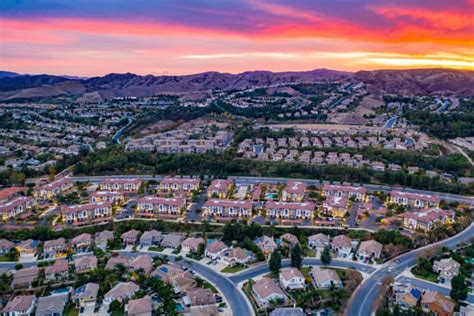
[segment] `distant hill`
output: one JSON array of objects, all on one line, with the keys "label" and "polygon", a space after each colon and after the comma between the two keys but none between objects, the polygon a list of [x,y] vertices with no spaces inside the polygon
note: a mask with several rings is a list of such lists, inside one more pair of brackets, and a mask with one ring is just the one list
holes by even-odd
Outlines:
[{"label": "distant hill", "polygon": [[211,72],[180,76],[157,76],[149,75],[143,76],[130,73],[120,74],[113,73],[100,77],[86,79],[66,78],[61,76],[39,75],[24,75],[0,78],[0,100],[9,100],[73,95],[79,97],[79,101],[86,102],[94,102],[117,97],[135,96],[140,97],[155,95],[160,93],[183,94],[194,92],[204,92],[212,90],[224,90],[241,89],[254,86],[273,85],[281,83],[296,83],[329,80],[355,80],[365,82],[373,94],[394,93],[407,95],[424,94],[442,94],[462,96],[474,96],[474,72],[444,69],[389,70],[361,71],[354,73],[337,71],[326,69],[318,69],[304,72],[284,72],[252,71],[234,74]]},{"label": "distant hill", "polygon": [[414,69],[412,70],[388,70],[360,71],[355,74],[355,79],[366,83],[373,94],[379,94],[383,93],[390,94],[415,95],[427,95],[436,94],[460,96],[474,96],[474,71],[469,71],[446,69]]},{"label": "distant hill", "polygon": [[0,78],[9,77],[13,77],[21,75],[19,74],[14,72],[4,71],[0,71]]}]

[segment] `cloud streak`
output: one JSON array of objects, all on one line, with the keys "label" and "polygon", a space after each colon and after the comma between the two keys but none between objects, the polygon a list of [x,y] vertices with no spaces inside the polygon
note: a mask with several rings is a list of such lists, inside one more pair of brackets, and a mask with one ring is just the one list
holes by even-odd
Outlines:
[{"label": "cloud streak", "polygon": [[116,72],[131,71],[139,73],[150,73],[166,69],[169,73],[180,74],[211,70],[235,72],[253,69],[284,70],[303,70],[325,67],[347,70],[383,68],[435,67],[473,68],[474,29],[472,16],[473,2],[460,0],[448,1],[435,0],[429,1],[358,0],[324,1],[298,0],[287,2],[264,0],[236,1],[198,0],[149,2],[121,0],[108,1],[90,0],[63,1],[59,0],[5,0],[0,3],[0,63],[2,68],[24,72],[68,73],[82,75],[98,75],[112,71]]}]

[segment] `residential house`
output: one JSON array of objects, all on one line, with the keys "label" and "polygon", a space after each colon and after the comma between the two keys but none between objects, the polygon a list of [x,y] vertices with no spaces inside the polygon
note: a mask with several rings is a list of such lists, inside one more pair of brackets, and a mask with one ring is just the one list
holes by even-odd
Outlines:
[{"label": "residential house", "polygon": [[227,200],[211,199],[205,203],[204,208],[206,213],[211,216],[215,217],[219,220],[230,220],[234,218],[240,217],[247,218],[252,215],[252,201]]},{"label": "residential house", "polygon": [[140,232],[136,230],[131,230],[126,232],[121,235],[122,243],[126,246],[130,245],[134,245],[137,243]]},{"label": "residential house", "polygon": [[451,258],[446,258],[448,259],[443,259],[434,261],[433,267],[433,271],[439,274],[438,281],[443,284],[448,283],[446,284],[450,284],[453,277],[457,276],[459,274],[461,265],[458,262]]},{"label": "residential house", "polygon": [[179,234],[166,234],[165,236],[164,234],[160,244],[162,247],[175,249],[182,244],[183,236]]},{"label": "residential house", "polygon": [[422,311],[426,313],[432,313],[438,316],[452,316],[454,312],[455,302],[449,298],[437,292],[427,291],[422,294],[421,303]]},{"label": "residential house", "polygon": [[153,260],[150,255],[144,254],[145,255],[140,255],[132,259],[129,264],[129,269],[134,270],[132,271],[142,270],[147,275],[151,273],[153,269]]},{"label": "residential house", "polygon": [[189,237],[183,241],[181,245],[182,245],[182,250],[188,252],[197,252],[200,244],[204,244],[205,242],[203,238],[201,237]]},{"label": "residential house", "polygon": [[127,316],[151,316],[153,311],[152,303],[152,299],[148,295],[144,297],[143,298],[130,300],[125,306],[125,312]]},{"label": "residential house", "polygon": [[191,306],[189,309],[189,315],[192,316],[218,316],[221,314],[218,309],[218,305],[199,305],[197,306]]},{"label": "residential house", "polygon": [[427,232],[431,231],[435,227],[444,225],[454,223],[455,219],[455,213],[450,210],[445,210],[438,208],[430,208],[414,212],[407,212],[402,214],[403,220],[403,227],[410,230],[418,231]]},{"label": "residential house", "polygon": [[15,244],[12,242],[8,240],[4,239],[0,239],[0,254],[1,256],[6,255],[10,253],[11,249],[15,247]]},{"label": "residential house", "polygon": [[281,269],[279,275],[279,281],[281,286],[285,289],[293,290],[296,289],[304,289],[305,285],[305,279],[301,271],[296,268],[291,267],[289,268]]},{"label": "residential house", "polygon": [[140,217],[155,218],[177,219],[181,215],[182,211],[186,209],[186,199],[180,198],[165,198],[153,196],[146,196],[138,199],[137,204],[136,215]]},{"label": "residential house", "polygon": [[114,240],[115,238],[113,231],[105,230],[104,231],[98,232],[95,235],[95,243],[96,247],[104,251],[107,249],[108,245],[108,243]]},{"label": "residential house", "polygon": [[361,260],[366,261],[371,259],[372,258],[380,258],[381,254],[382,254],[383,246],[382,244],[374,240],[366,240],[368,241],[363,241],[361,242],[357,251],[357,255],[360,261]]},{"label": "residential house", "polygon": [[259,280],[255,281],[252,287],[253,292],[257,300],[260,304],[265,306],[274,301],[285,301],[287,298],[285,294],[281,288],[271,279],[266,277],[264,277]]},{"label": "residential house", "polygon": [[40,187],[34,192],[35,196],[44,199],[51,199],[68,190],[73,187],[73,183],[70,179],[64,178],[60,178]]},{"label": "residential house", "polygon": [[312,266],[310,273],[310,276],[315,287],[320,288],[330,288],[332,287],[339,288],[343,286],[342,282],[335,270],[329,269],[325,269],[318,266]]},{"label": "residential house", "polygon": [[335,237],[334,237],[331,243],[331,249],[339,256],[344,258],[348,258],[350,255],[352,251],[352,240],[348,237],[345,235],[339,235]]},{"label": "residential house", "polygon": [[323,203],[323,208],[322,213],[327,216],[329,216],[337,218],[344,218],[348,212],[349,208],[349,199],[345,197],[334,196],[330,196],[326,198],[326,199]]},{"label": "residential house", "polygon": [[28,239],[20,242],[16,245],[16,249],[20,256],[20,260],[24,260],[25,261],[35,259],[37,255],[38,249],[37,249],[40,242],[37,240]]},{"label": "residential house", "polygon": [[399,308],[403,310],[410,310],[418,305],[422,295],[422,291],[417,288],[405,283],[395,282],[392,286],[390,301],[392,305],[398,305]]},{"label": "residential house", "polygon": [[0,205],[0,220],[7,221],[16,217],[21,214],[26,212],[32,210],[35,204],[35,200],[32,197],[20,196],[1,204]]},{"label": "residential house", "polygon": [[93,306],[95,305],[99,289],[99,284],[93,283],[88,283],[74,290],[71,297],[74,302],[79,306],[83,307],[88,306]]},{"label": "residential house", "polygon": [[90,251],[90,249],[92,245],[92,237],[91,235],[87,233],[83,233],[73,238],[69,243],[70,248],[74,251],[78,253],[84,253]]},{"label": "residential house", "polygon": [[39,268],[35,266],[32,267],[26,268],[25,268],[18,270],[15,271],[13,275],[12,288],[16,288],[31,287],[33,282],[37,279],[39,272]]},{"label": "residential house", "polygon": [[111,191],[127,193],[136,193],[140,187],[142,182],[140,178],[105,178],[100,185],[100,191]]},{"label": "residential house", "polygon": [[151,231],[146,231],[141,235],[139,243],[140,247],[148,247],[150,246],[159,244],[162,238],[161,232],[160,232],[156,230],[149,230]]},{"label": "residential house", "polygon": [[9,301],[1,312],[3,316],[18,316],[33,315],[34,310],[36,301],[34,295],[20,295],[14,297]]},{"label": "residential house", "polygon": [[338,197],[353,198],[358,201],[367,201],[366,189],[363,187],[348,186],[336,185],[324,184],[322,191],[323,195],[327,197],[331,197],[333,196]]},{"label": "residential house", "polygon": [[293,247],[300,243],[299,242],[298,237],[290,233],[286,233],[280,236],[281,244],[283,245],[287,245],[292,248]]},{"label": "residential house", "polygon": [[204,252],[205,256],[212,259],[212,260],[217,259],[222,255],[224,251],[228,249],[226,245],[221,241],[214,241],[207,245]]},{"label": "residential house", "polygon": [[308,237],[308,246],[318,251],[318,252],[322,252],[323,251],[325,247],[329,246],[330,242],[329,236],[321,233],[313,235],[312,235]]},{"label": "residential house", "polygon": [[237,264],[243,265],[248,263],[253,260],[254,260],[254,256],[252,252],[241,248],[240,247],[237,247],[229,249],[223,251],[221,257],[220,255],[220,260],[226,263],[230,266],[239,265]]},{"label": "residential house", "polygon": [[87,273],[97,268],[97,258],[94,256],[79,256],[81,257],[77,257],[74,259],[74,263],[75,269],[77,274]]},{"label": "residential house", "polygon": [[212,181],[207,190],[207,194],[209,198],[216,198],[223,199],[227,198],[229,194],[231,191],[233,184],[231,180],[227,180],[217,179]]},{"label": "residential house", "polygon": [[196,306],[209,305],[216,304],[216,300],[214,295],[211,289],[205,288],[192,288],[185,291],[186,296],[185,297],[185,302],[189,303],[185,305]]},{"label": "residential house", "polygon": [[289,180],[286,185],[282,192],[282,199],[283,201],[292,202],[290,201],[297,202],[301,202],[303,201],[306,190],[306,183],[299,181],[297,181]]},{"label": "residential house", "polygon": [[67,261],[63,259],[60,259],[55,261],[52,265],[45,267],[45,279],[50,282],[54,282],[62,280],[67,279],[69,274],[69,266],[68,261]]},{"label": "residential house", "polygon": [[397,191],[391,191],[388,200],[388,204],[395,204],[410,207],[416,208],[439,207],[440,199],[438,195],[420,194],[416,193],[406,192],[395,190]]},{"label": "residential house", "polygon": [[111,219],[112,213],[112,204],[107,201],[102,202],[92,203],[68,206],[64,206],[61,208],[61,212],[63,223],[77,226],[84,225],[95,224],[105,222]]},{"label": "residential house", "polygon": [[171,283],[172,280],[179,275],[180,275],[186,272],[178,266],[174,264],[163,264],[159,266],[150,274],[153,278],[154,277],[158,278],[162,280],[166,283]]},{"label": "residential house", "polygon": [[66,241],[63,237],[53,240],[49,240],[44,242],[43,250],[44,256],[45,259],[52,258],[63,257],[65,256],[67,252],[67,248]]},{"label": "residential house", "polygon": [[110,290],[104,295],[104,300],[103,300],[105,304],[109,304],[114,301],[116,300],[120,303],[124,303],[125,298],[126,299],[131,299],[135,293],[139,291],[139,286],[136,284],[132,282],[120,282],[117,284]]},{"label": "residential house", "polygon": [[171,283],[173,287],[176,294],[180,293],[184,293],[187,289],[193,288],[197,286],[197,283],[192,273],[188,271],[185,271],[185,272],[174,277],[171,281]]},{"label": "residential house", "polygon": [[95,191],[91,194],[90,199],[90,203],[108,202],[112,204],[118,204],[123,202],[124,200],[124,196],[122,192],[118,191]]},{"label": "residential house", "polygon": [[68,300],[68,295],[50,295],[52,296],[40,297],[37,302],[35,316],[56,316],[63,315],[66,304]]},{"label": "residential house", "polygon": [[312,202],[305,202],[301,203],[293,202],[278,202],[270,201],[265,204],[266,216],[269,218],[274,218],[283,220],[295,220],[299,221],[304,220],[309,220],[313,218],[315,206]]},{"label": "residential house", "polygon": [[120,256],[113,256],[109,258],[105,267],[106,270],[113,270],[116,266],[120,264],[127,268],[129,267],[130,258],[128,257],[123,256],[119,255]]},{"label": "residential house", "polygon": [[257,238],[254,242],[262,251],[265,255],[269,255],[275,251],[278,247],[277,243],[275,242],[273,238],[267,236],[264,236]]}]

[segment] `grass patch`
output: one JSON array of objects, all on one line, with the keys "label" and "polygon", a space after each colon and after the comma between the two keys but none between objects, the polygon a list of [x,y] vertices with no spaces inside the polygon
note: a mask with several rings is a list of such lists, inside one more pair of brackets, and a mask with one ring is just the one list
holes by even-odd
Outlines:
[{"label": "grass patch", "polygon": [[438,275],[432,272],[426,271],[424,272],[426,273],[421,274],[417,272],[416,267],[415,267],[411,269],[411,272],[418,278],[420,278],[431,282],[438,283]]},{"label": "grass patch", "polygon": [[203,288],[208,289],[210,289],[214,294],[218,293],[218,291],[213,285],[206,281],[204,281],[203,286]]},{"label": "grass patch", "polygon": [[0,256],[0,262],[12,262],[15,260],[11,260],[8,256]]},{"label": "grass patch", "polygon": [[79,312],[79,308],[78,310],[74,305],[70,304],[68,304],[65,309],[64,315],[67,316],[78,316]]},{"label": "grass patch", "polygon": [[229,266],[222,269],[221,272],[226,273],[235,273],[243,270],[247,268],[243,265],[236,265],[234,266]]},{"label": "grass patch", "polygon": [[164,249],[164,247],[152,246],[148,248],[149,251],[162,252]]},{"label": "grass patch", "polygon": [[313,249],[309,248],[306,248],[305,251],[305,256],[308,257],[316,257],[317,251]]}]

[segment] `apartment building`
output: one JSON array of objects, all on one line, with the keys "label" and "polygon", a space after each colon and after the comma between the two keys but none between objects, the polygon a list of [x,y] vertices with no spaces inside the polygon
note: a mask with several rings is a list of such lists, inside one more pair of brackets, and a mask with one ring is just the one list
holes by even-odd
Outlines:
[{"label": "apartment building", "polygon": [[90,203],[81,205],[63,206],[61,212],[63,223],[67,224],[80,225],[84,225],[103,222],[109,220],[112,215],[112,204],[109,202],[100,202],[96,203]]},{"label": "apartment building", "polygon": [[6,221],[14,218],[34,208],[35,200],[30,197],[20,196],[14,198],[7,202],[0,204],[0,219]]},{"label": "apartment building", "polygon": [[36,197],[44,199],[51,199],[68,190],[73,187],[73,182],[70,180],[66,178],[60,178],[38,188],[34,193]]},{"label": "apartment building", "polygon": [[296,202],[278,202],[270,201],[266,203],[265,208],[267,217],[271,218],[288,219],[299,219],[303,220],[308,219],[312,219],[315,207],[315,205],[311,202],[304,202],[300,203]]},{"label": "apartment building", "polygon": [[436,207],[434,208],[429,208],[422,210],[414,212],[407,212],[402,214],[403,220],[403,227],[410,230],[428,232],[437,226],[449,224],[454,223],[455,219],[455,213],[450,210],[444,210]]},{"label": "apartment building", "polygon": [[186,207],[186,199],[182,198],[164,198],[153,196],[145,196],[137,200],[137,205],[136,214],[141,217],[156,218],[162,218],[175,219],[179,217],[181,213]]},{"label": "apartment building", "polygon": [[358,201],[367,201],[366,189],[363,187],[346,186],[325,184],[322,190],[323,195],[327,197],[333,197],[333,196],[337,197],[354,198]]},{"label": "apartment building", "polygon": [[204,208],[207,214],[214,217],[223,218],[249,217],[252,213],[252,208],[253,204],[252,201],[226,200],[216,199],[210,199],[205,203]]},{"label": "apartment building", "polygon": [[395,204],[410,207],[417,208],[438,207],[440,202],[440,198],[436,195],[422,194],[408,192],[398,191],[391,191],[388,200],[388,204]]},{"label": "apartment building", "polygon": [[100,191],[111,191],[127,193],[136,193],[140,187],[142,182],[140,178],[105,178],[100,185]]},{"label": "apartment building", "polygon": [[170,177],[166,177],[160,182],[159,189],[161,192],[174,193],[189,193],[192,191],[199,189],[200,182],[200,178],[190,178]]}]

